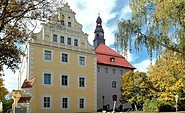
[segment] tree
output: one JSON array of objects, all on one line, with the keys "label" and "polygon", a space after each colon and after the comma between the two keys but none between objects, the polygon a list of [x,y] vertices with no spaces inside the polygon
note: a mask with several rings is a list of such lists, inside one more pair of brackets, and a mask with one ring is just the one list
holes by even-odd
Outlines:
[{"label": "tree", "polygon": [[0,102],[3,102],[3,111],[5,112],[11,108],[13,101],[13,99],[8,99],[7,101],[6,96],[9,92],[8,91],[4,86],[3,81],[4,81],[1,77],[0,79]]},{"label": "tree", "polygon": [[132,50],[132,45],[134,44],[135,49],[139,51],[141,50],[143,46],[147,48],[147,50],[151,57],[152,57],[154,51],[158,55],[163,48],[180,53],[177,55],[179,55],[185,59],[185,5],[185,1],[183,0],[132,0],[130,1],[130,5],[132,12],[132,19],[130,20],[125,20],[123,19],[118,22],[118,31],[115,35],[115,45],[117,50],[119,51],[120,50],[125,52],[123,53],[127,53],[128,49]]},{"label": "tree", "polygon": [[137,72],[139,71],[134,72],[130,71],[126,73],[121,77],[121,88],[122,96],[121,94],[122,98],[122,102],[128,102],[132,104],[134,104],[136,110],[137,110],[137,106],[142,106],[145,100],[150,98],[151,97],[150,92],[150,91],[152,88],[152,86],[146,74],[147,73],[141,72]]},{"label": "tree", "polygon": [[156,59],[155,65],[154,65],[149,68],[149,72],[148,72],[150,80],[152,83],[155,90],[154,94],[157,98],[161,105],[159,106],[165,105],[169,105],[173,107],[174,109],[175,103],[175,95],[178,95],[178,102],[180,106],[178,107],[180,107],[184,106],[185,98],[185,60],[180,58],[179,57],[178,53],[174,53],[170,51],[166,50],[163,50],[161,54],[159,59],[157,61]]},{"label": "tree", "polygon": [[18,66],[21,61],[20,56],[24,55],[24,51],[21,47],[21,45],[26,44],[30,39],[34,37],[32,33],[36,27],[36,20],[40,20],[41,21],[46,20],[52,15],[54,8],[52,7],[57,4],[55,0],[54,1],[50,0],[48,3],[48,0],[1,0],[0,3],[0,72],[4,70],[3,69],[4,64],[8,68],[14,71],[19,68],[18,67]]},{"label": "tree", "polygon": [[12,110],[12,105],[14,102],[15,101],[11,98],[12,99],[6,99],[3,103],[3,112],[8,113],[10,112],[7,112]]},{"label": "tree", "polygon": [[3,80],[4,79],[0,78],[0,101],[5,100],[5,95],[9,94],[8,93],[8,90],[4,87]]}]

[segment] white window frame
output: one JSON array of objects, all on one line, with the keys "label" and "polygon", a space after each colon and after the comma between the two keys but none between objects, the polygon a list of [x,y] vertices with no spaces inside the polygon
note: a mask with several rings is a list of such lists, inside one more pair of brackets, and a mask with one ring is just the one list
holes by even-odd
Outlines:
[{"label": "white window frame", "polygon": [[[48,87],[54,86],[53,85],[53,73],[49,71],[46,71],[42,72],[42,85]],[[44,84],[44,74],[51,74],[51,84]]]},{"label": "white window frame", "polygon": [[[70,97],[68,96],[61,96],[60,101],[60,106],[62,110],[69,110],[70,108]],[[63,98],[67,98],[67,106],[68,104],[67,108],[63,108]]]},{"label": "white window frame", "polygon": [[60,21],[61,25],[65,25],[65,21],[63,20]]},{"label": "white window frame", "polygon": [[[53,60],[53,50],[49,49],[43,49],[43,60],[47,62],[52,62]],[[51,51],[51,60],[45,59],[45,51]]]},{"label": "white window frame", "polygon": [[[87,108],[86,103],[86,97],[78,97],[78,109],[81,110],[86,110],[86,106]],[[84,108],[80,108],[80,99],[84,99]]]},{"label": "white window frame", "polygon": [[[72,38],[68,37],[67,38],[67,45],[69,45],[71,46],[72,44]],[[70,41],[71,39],[70,44],[68,43],[68,39],[70,39]]]},{"label": "white window frame", "polygon": [[[78,55],[78,65],[81,66],[86,66],[86,61],[87,63],[86,59],[86,56],[82,55]],[[84,64],[81,64],[80,57],[84,57]]]},{"label": "white window frame", "polygon": [[[52,42],[57,43],[58,41],[58,35],[56,34],[53,34],[52,37]],[[56,36],[56,41],[54,41],[54,35]]]},{"label": "white window frame", "polygon": [[[69,87],[70,84],[69,83],[70,79],[68,74],[62,73],[60,76],[60,86],[65,87]],[[67,85],[62,85],[62,78],[63,74],[65,76],[67,76]]]},{"label": "white window frame", "polygon": [[[41,98],[41,108],[44,109],[52,109],[53,100],[53,96],[49,95],[45,94],[47,95],[42,95]],[[50,99],[50,107],[44,107],[44,97],[49,97]]]},{"label": "white window frame", "polygon": [[72,27],[72,22],[68,21],[68,27]]},{"label": "white window frame", "polygon": [[120,75],[123,75],[124,72],[122,71],[124,70],[120,70]]},{"label": "white window frame", "polygon": [[116,74],[116,69],[112,69],[112,74]]},{"label": "white window frame", "polygon": [[[73,42],[74,42],[74,46],[76,47],[79,47],[79,40],[75,38]],[[75,40],[77,40],[77,45],[75,45]]]},{"label": "white window frame", "polygon": [[108,74],[109,73],[109,69],[108,68],[104,68],[104,72]]},{"label": "white window frame", "polygon": [[[86,89],[87,85],[86,83],[87,79],[86,81],[86,76],[84,75],[79,75],[78,78],[78,88],[82,89]],[[84,78],[84,87],[80,87],[80,78]]]},{"label": "white window frame", "polygon": [[[63,36],[60,36],[60,44],[66,44],[65,43],[65,37]],[[64,41],[63,43],[61,42],[61,38],[63,37]]]},{"label": "white window frame", "polygon": [[112,88],[117,88],[117,82],[116,81],[112,81]]},{"label": "white window frame", "polygon": [[[66,52],[61,52],[60,55],[60,63],[65,64],[69,64],[70,63],[70,59],[68,58],[70,58],[70,54]],[[62,59],[62,54],[67,54],[68,55],[67,59],[68,61],[67,62],[63,62]]]}]

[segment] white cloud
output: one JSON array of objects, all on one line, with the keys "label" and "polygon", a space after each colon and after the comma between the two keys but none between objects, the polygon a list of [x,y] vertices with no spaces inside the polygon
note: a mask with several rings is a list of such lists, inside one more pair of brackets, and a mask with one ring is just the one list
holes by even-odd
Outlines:
[{"label": "white cloud", "polygon": [[121,13],[119,17],[119,20],[123,18],[124,19],[130,19],[131,18],[131,14],[132,12],[130,7],[128,3],[126,6],[121,9]]},{"label": "white cloud", "polygon": [[127,50],[127,55],[123,55],[125,54],[122,55],[130,62],[132,62],[138,58],[139,57],[133,54],[128,51]]},{"label": "white cloud", "polygon": [[[146,59],[138,63],[132,65],[137,68],[136,70],[143,72],[147,72],[149,67],[151,64],[151,63],[150,59]],[[154,64],[156,59],[153,59],[152,62],[152,64]]]},{"label": "white cloud", "polygon": [[89,34],[88,41],[89,39],[89,43],[93,44],[94,35],[94,31],[96,26],[96,20],[98,16],[98,13],[100,13],[100,16],[102,20],[102,24],[105,34],[106,44],[108,45],[113,44],[114,40],[114,34],[111,33],[116,29],[114,27],[110,26],[106,26],[107,22],[112,19],[115,18],[116,14],[117,13],[113,13],[112,10],[115,6],[116,5],[116,1],[114,0],[79,0],[69,0],[67,1],[72,10],[76,13],[76,18],[79,23],[83,25],[83,31]]},{"label": "white cloud", "polygon": [[17,89],[18,87],[18,72],[14,73],[10,70],[5,68],[4,67],[4,72],[5,76],[3,76],[3,78],[5,81],[4,80],[5,88],[7,88],[10,93],[13,89]]}]

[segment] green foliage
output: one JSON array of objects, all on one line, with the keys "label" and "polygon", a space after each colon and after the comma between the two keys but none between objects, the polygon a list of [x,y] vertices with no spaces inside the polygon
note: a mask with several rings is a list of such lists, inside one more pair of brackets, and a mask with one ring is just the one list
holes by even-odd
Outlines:
[{"label": "green foliage", "polygon": [[152,99],[154,100],[146,100],[143,105],[143,112],[158,112],[159,111],[158,107],[158,103],[156,99]]},{"label": "green foliage", "polygon": [[150,98],[151,96],[150,90],[152,89],[152,85],[149,80],[146,74],[147,73],[141,72],[137,72],[139,71],[135,72],[130,71],[126,73],[122,76],[121,81],[122,87],[121,85],[122,98],[122,102],[128,102],[132,104],[135,104],[135,106],[142,105],[146,99]]},{"label": "green foliage", "polygon": [[[14,71],[18,68],[19,64],[21,61],[20,57],[22,56],[20,55],[24,55],[24,50],[20,48],[22,45],[27,43],[30,39],[34,38],[33,34],[32,33],[37,26],[36,25],[36,20],[46,20],[53,13],[49,12],[52,11],[54,4],[53,5],[52,0],[48,1],[44,0],[1,0],[0,3],[0,72],[3,71],[3,66],[6,65],[6,67]],[[0,73],[1,77],[2,73]]]},{"label": "green foliage", "polygon": [[1,101],[5,100],[5,96],[8,94],[8,90],[4,87],[3,80],[4,79],[0,78],[0,101]]},{"label": "green foliage", "polygon": [[132,19],[130,20],[123,20],[123,19],[118,22],[118,31],[115,35],[115,45],[117,50],[120,51],[124,51],[124,53],[127,53],[127,50],[132,48],[133,44],[136,50],[139,51],[141,50],[143,46],[147,48],[149,54],[152,56],[154,51],[158,55],[162,49],[163,48],[180,53],[179,55],[185,59],[185,5],[185,1],[183,0],[134,0],[130,0],[130,5],[132,12]]},{"label": "green foliage", "polygon": [[12,109],[12,105],[14,101],[15,100],[11,99],[9,100],[4,100],[3,103],[3,111],[6,112],[7,112],[7,111]]},{"label": "green foliage", "polygon": [[1,77],[0,79],[0,100],[3,104],[3,111],[6,112],[8,110],[12,107],[13,99],[8,99],[7,101],[6,96],[9,92],[8,91],[4,86],[3,81],[4,81]]},{"label": "green foliage", "polygon": [[[155,110],[164,111],[174,111],[176,106],[175,95],[178,95],[178,110],[185,110],[184,108],[185,104],[184,105],[185,99],[185,60],[180,57],[179,53],[175,53],[171,51],[167,50],[163,50],[160,55],[158,60],[156,60],[155,64],[149,67],[149,71],[147,73],[147,77],[145,73],[139,72],[132,72],[130,71],[126,73],[122,76],[121,80],[122,88],[121,86],[122,98],[122,102],[128,102],[132,104],[141,105],[143,105],[143,111]],[[156,101],[157,103],[158,109],[155,107]],[[154,98],[157,100],[153,101],[153,99]],[[151,103],[151,106],[147,106],[147,104],[150,105]],[[145,102],[144,106],[143,104]]]},{"label": "green foliage", "polygon": [[179,58],[179,53],[174,53],[167,50],[164,50],[161,54],[160,59],[156,60],[156,61],[155,65],[154,65],[149,68],[149,72],[148,72],[150,80],[152,83],[155,90],[153,91],[153,95],[155,95],[161,107],[167,105],[172,107],[173,109],[175,105],[175,95],[178,94],[178,100],[179,105],[182,105],[184,100],[185,100],[185,78],[185,63],[184,59]]}]

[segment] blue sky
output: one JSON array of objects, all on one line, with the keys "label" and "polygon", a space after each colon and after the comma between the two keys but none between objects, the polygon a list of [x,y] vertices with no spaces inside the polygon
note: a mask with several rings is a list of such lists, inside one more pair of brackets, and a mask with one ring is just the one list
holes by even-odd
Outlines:
[{"label": "blue sky", "polygon": [[[104,35],[106,40],[106,45],[114,49],[114,44],[113,46],[114,40],[114,34],[116,30],[116,25],[118,21],[118,20],[123,19],[121,18],[127,19],[131,18],[131,10],[129,6],[129,0],[62,0],[69,3],[70,8],[76,13],[76,18],[79,23],[83,26],[83,31],[89,35],[88,39],[90,44],[93,44],[95,25],[96,27],[96,20],[98,16],[98,13],[100,13],[100,17],[102,18],[103,27],[104,31]],[[146,51],[142,51],[138,53],[134,51],[131,52],[133,53],[128,53],[128,55],[126,58],[133,66],[137,68],[137,70],[146,72],[150,62],[149,56]],[[5,81],[5,86],[10,92],[14,89],[18,88],[17,82],[18,80],[18,76],[19,72],[13,73],[9,70],[5,70],[5,72],[6,76],[4,77]]]}]

